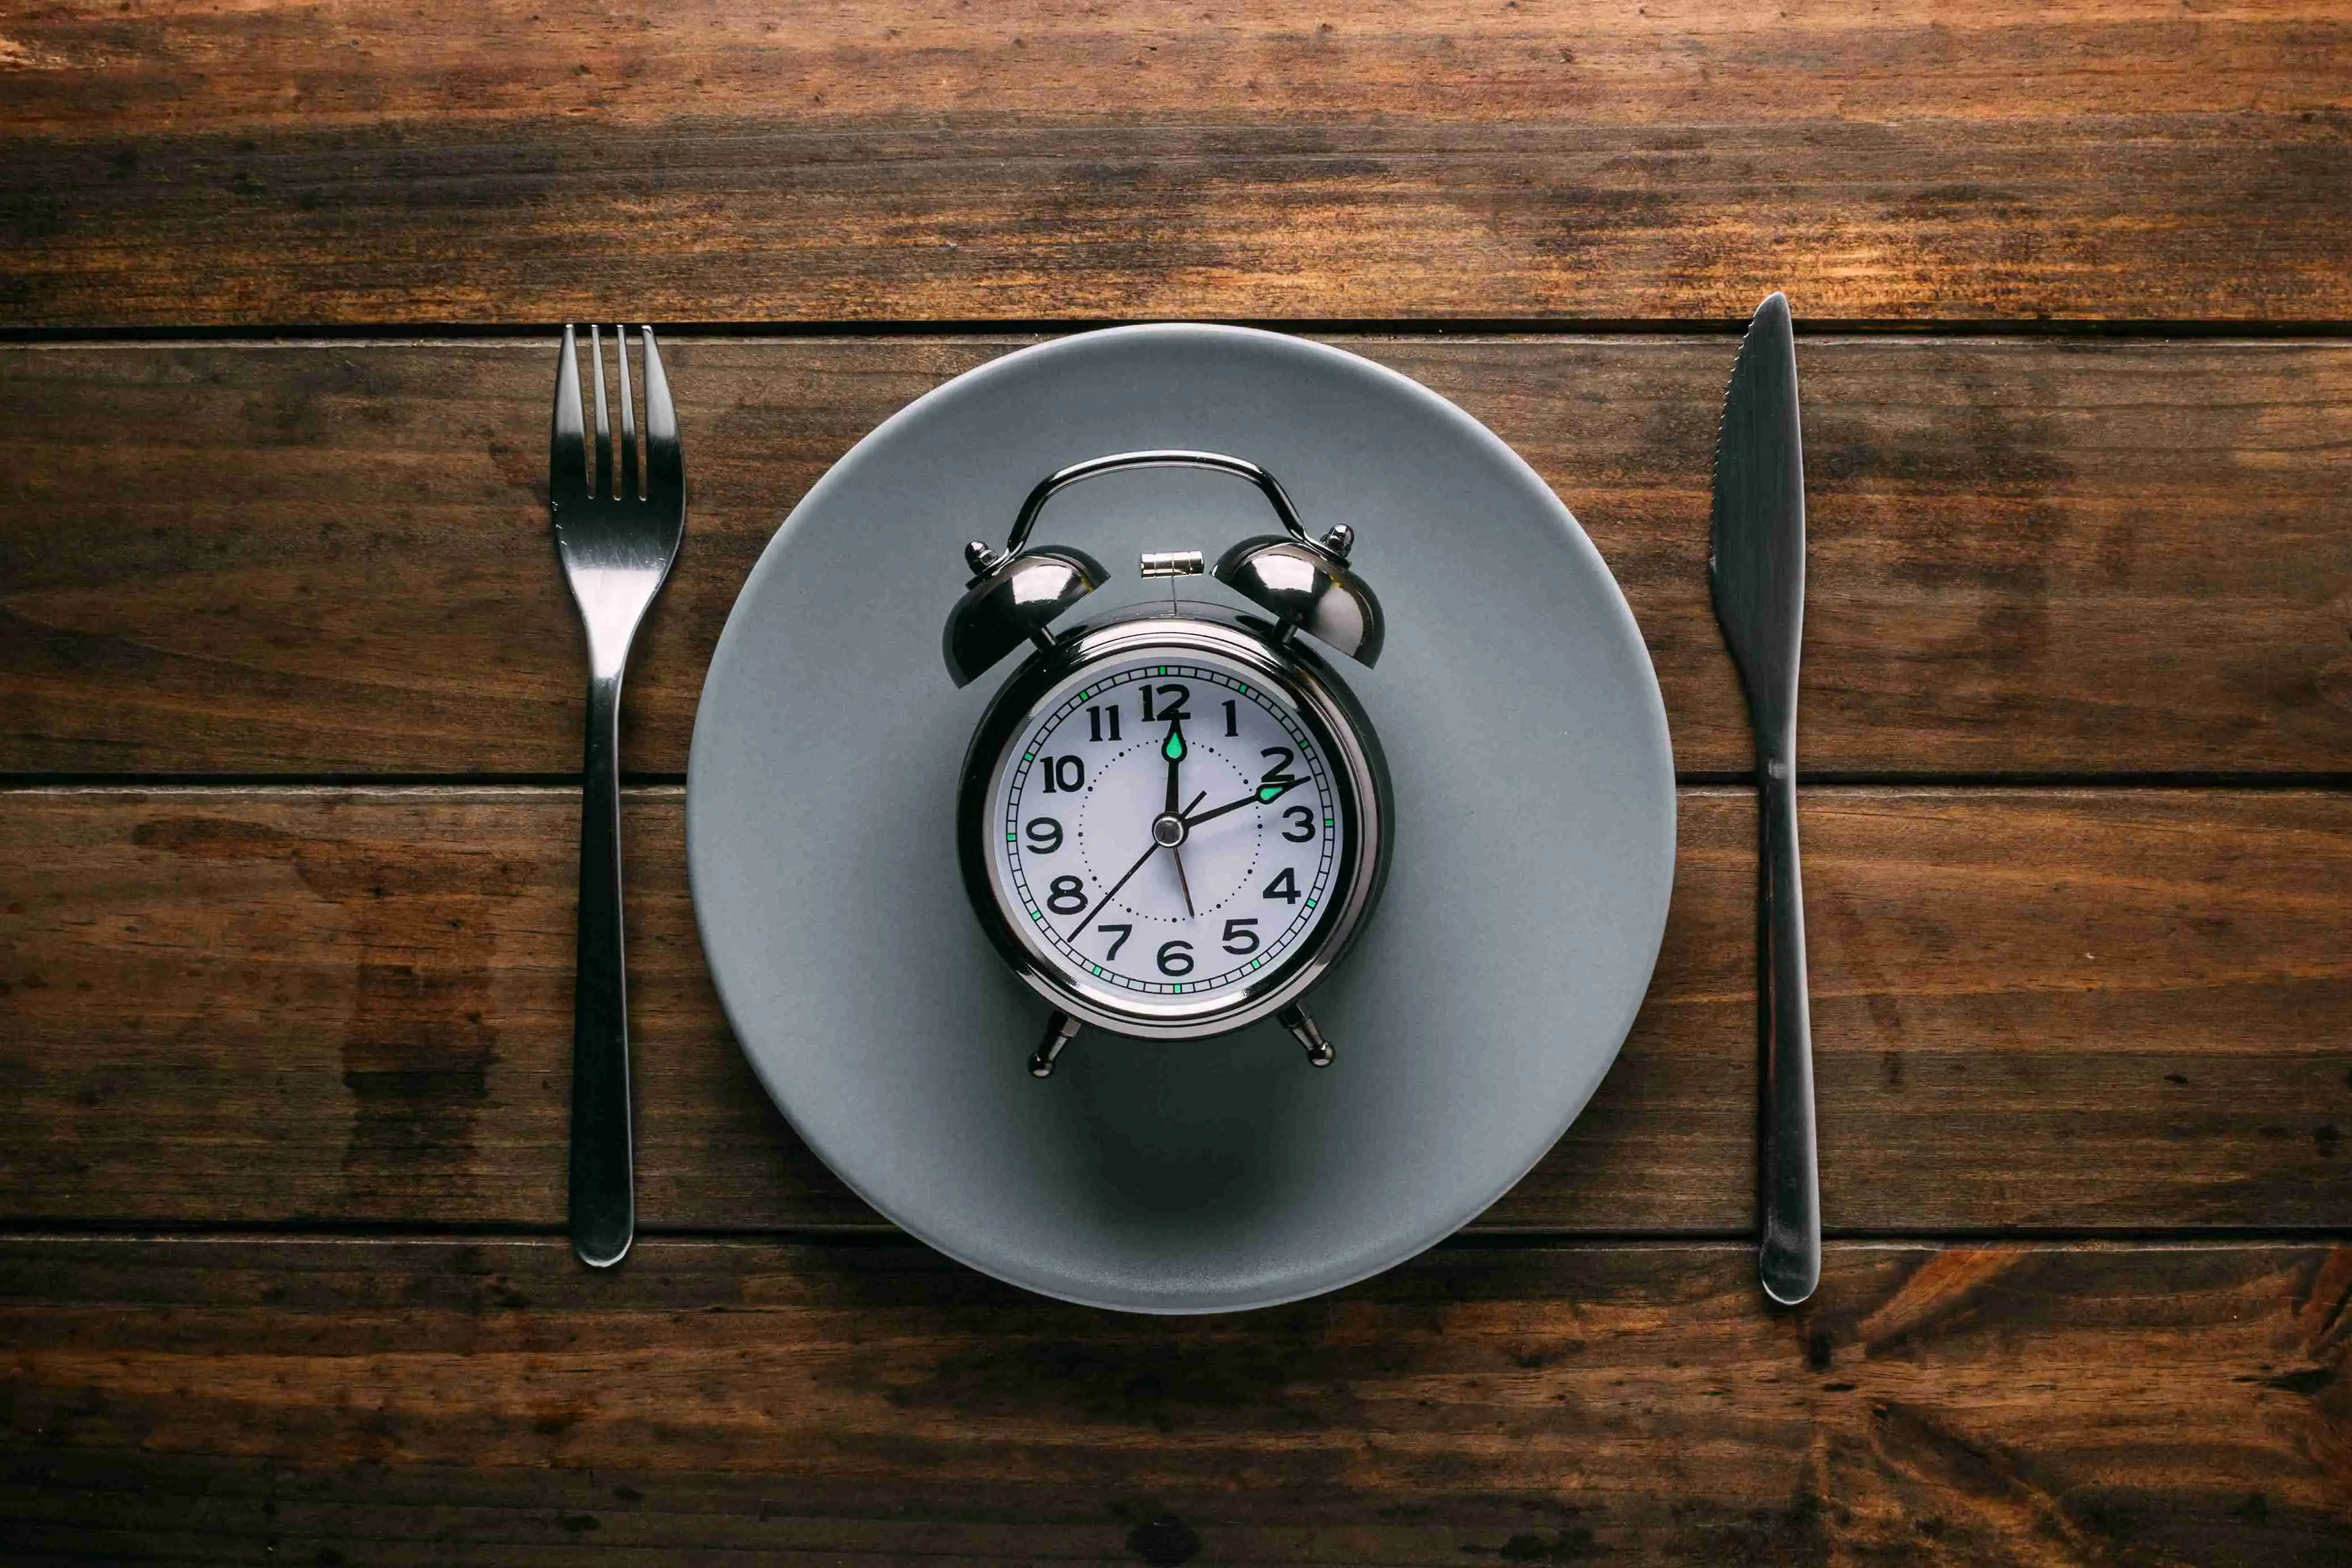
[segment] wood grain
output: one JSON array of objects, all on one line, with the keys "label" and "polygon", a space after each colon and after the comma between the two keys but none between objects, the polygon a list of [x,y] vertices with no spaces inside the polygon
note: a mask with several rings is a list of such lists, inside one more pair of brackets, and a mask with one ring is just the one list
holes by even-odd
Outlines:
[{"label": "wood grain", "polygon": [[1315,13],[1286,5],[809,5],[782,17],[707,0],[646,12],[563,12],[515,0],[346,3],[71,0],[0,10],[0,319],[16,325],[509,321],[614,313],[665,320],[854,321],[1173,317],[1734,319],[1776,285],[1810,318],[2330,320],[2352,318],[2352,253],[2339,216],[2351,201],[2352,20],[2334,0],[2183,6],[2149,0],[1969,6],[1843,0],[1763,10],[1712,0],[1623,6],[1443,0]]},{"label": "wood grain", "polygon": [[590,1276],[556,1240],[390,1241],[13,1239],[0,1245],[0,1546],[12,1559],[570,1563],[696,1549],[805,1560],[1328,1563],[1557,1562],[1621,1553],[1713,1563],[2322,1563],[2352,1532],[2352,1411],[2346,1370],[2352,1250],[2338,1247],[1832,1247],[1819,1297],[1801,1314],[1767,1310],[1741,1245],[1446,1249],[1339,1296],[1257,1314],[1174,1321],[1120,1317],[1025,1298],[904,1244],[856,1248],[652,1241],[614,1276]]},{"label": "wood grain", "polygon": [[[562,790],[12,792],[0,833],[0,1216],[41,1223],[559,1225],[563,1209],[576,799]],[[1811,790],[1803,805],[1826,1222],[1845,1232],[2352,1225],[2352,796],[2338,792]],[[1737,1234],[1751,1223],[1754,810],[1741,791],[1685,791],[1675,904],[1651,996],[1620,1061],[1568,1138],[1482,1222],[1493,1229]],[[804,1151],[758,1089],[719,1015],[695,938],[683,874],[679,792],[636,792],[627,816],[640,1221],[656,1231],[869,1224],[875,1219]]]},{"label": "wood grain", "polygon": [[[548,342],[0,348],[0,769],[70,773],[553,773],[578,768],[583,654],[549,538],[543,500]],[[2352,343],[1804,340],[1799,353],[1807,401],[1811,553],[1801,757],[1816,774],[2346,772],[2352,750]],[[1707,479],[1730,340],[1361,337],[1340,340],[1458,400],[1528,456],[1582,520],[1624,586],[1659,666],[1681,768],[1744,773],[1751,754],[1740,698],[1706,598]],[[624,753],[636,771],[680,772],[709,654],[741,581],[783,513],[854,441],[909,399],[1011,346],[1000,338],[675,342],[669,350],[696,490],[688,543],[632,667]]]}]

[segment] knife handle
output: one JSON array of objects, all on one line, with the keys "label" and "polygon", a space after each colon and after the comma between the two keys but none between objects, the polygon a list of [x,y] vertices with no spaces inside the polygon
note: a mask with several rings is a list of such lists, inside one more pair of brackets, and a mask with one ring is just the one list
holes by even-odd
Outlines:
[{"label": "knife handle", "polygon": [[1759,1130],[1760,1278],[1765,1292],[1775,1301],[1790,1306],[1809,1299],[1819,1280],[1822,1251],[1807,970],[1793,760],[1769,760],[1759,769],[1761,816],[1759,1030],[1763,1096]]}]

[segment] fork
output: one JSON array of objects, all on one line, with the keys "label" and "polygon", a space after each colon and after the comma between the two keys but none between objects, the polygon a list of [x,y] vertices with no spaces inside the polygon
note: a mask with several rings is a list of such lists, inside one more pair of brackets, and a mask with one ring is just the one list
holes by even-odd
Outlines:
[{"label": "fork", "polygon": [[559,553],[585,630],[591,669],[588,688],[576,959],[568,1223],[576,1255],[593,1268],[610,1268],[625,1257],[633,1240],[635,1217],[619,820],[618,715],[623,676],[635,634],[674,563],[685,526],[686,488],[675,410],[651,328],[642,327],[646,455],[641,486],[625,329],[615,326],[621,427],[616,489],[600,330],[592,326],[595,426],[593,483],[589,476],[574,328],[565,325],[557,378],[551,442],[550,501]]}]

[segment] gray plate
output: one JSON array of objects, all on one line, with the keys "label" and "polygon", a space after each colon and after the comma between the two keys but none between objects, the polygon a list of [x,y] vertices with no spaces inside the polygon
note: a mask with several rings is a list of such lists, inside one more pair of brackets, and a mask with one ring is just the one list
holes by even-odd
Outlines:
[{"label": "gray plate", "polygon": [[[700,935],[727,1016],[761,1080],[804,1140],[861,1197],[927,1244],[1006,1281],[1082,1303],[1158,1313],[1254,1309],[1333,1289],[1405,1260],[1478,1215],[1544,1154],[1590,1099],[1632,1025],[1658,952],[1672,879],[1675,801],[1666,721],[1654,670],[1629,609],[1597,551],[1538,476],[1483,426],[1418,384],[1349,353],[1275,333],[1166,325],[1080,334],[1003,357],[919,398],[856,446],[794,509],[751,573],[716,650],[698,715],[688,788],[688,856]],[[1208,1042],[1141,1042],[1087,1031],[1045,1083],[1024,1070],[1047,1014],[989,949],[959,884],[952,816],[959,764],[982,708],[1018,659],[958,692],[941,665],[940,626],[966,580],[960,546],[973,536],[1000,543],[1026,490],[1068,462],[1142,447],[1213,448],[1260,461],[1285,483],[1311,529],[1354,524],[1357,564],[1386,604],[1390,642],[1376,671],[1340,662],[1379,729],[1394,774],[1398,840],[1385,900],[1356,950],[1309,999],[1339,1058],[1318,1072],[1272,1023]],[[1134,574],[1140,550],[1223,547],[1275,524],[1254,489],[1219,474],[1153,469],[1098,479],[1055,499],[1036,537],[1078,543],[1116,576],[1072,616],[1164,595]],[[1224,595],[1221,584],[1188,579],[1187,595]]]}]

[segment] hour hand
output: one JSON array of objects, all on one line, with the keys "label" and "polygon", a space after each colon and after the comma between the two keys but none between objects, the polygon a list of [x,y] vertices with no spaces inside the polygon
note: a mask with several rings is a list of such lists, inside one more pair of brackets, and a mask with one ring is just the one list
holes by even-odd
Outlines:
[{"label": "hour hand", "polygon": [[1188,830],[1215,818],[1254,805],[1271,804],[1292,788],[1306,782],[1302,777],[1286,780],[1262,782],[1251,794],[1202,812],[1185,814],[1181,818]]}]

